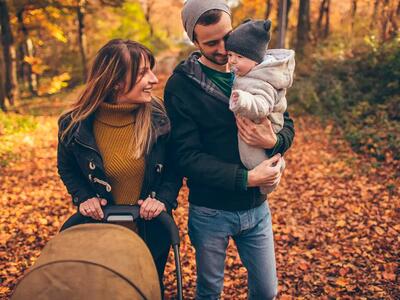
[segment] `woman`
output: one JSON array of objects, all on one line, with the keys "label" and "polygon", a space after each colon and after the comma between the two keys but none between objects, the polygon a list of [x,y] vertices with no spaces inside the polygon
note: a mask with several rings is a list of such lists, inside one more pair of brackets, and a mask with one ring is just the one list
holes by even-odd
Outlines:
[{"label": "woman", "polygon": [[[138,43],[128,40],[115,39],[109,42],[99,50],[92,65],[85,88],[78,100],[69,111],[61,116],[59,123],[58,168],[59,174],[73,200],[73,204],[78,207],[78,212],[68,219],[61,230],[79,224],[97,222],[101,222],[103,215],[101,207],[110,204],[140,204],[140,215],[143,220],[150,220],[159,215],[161,211],[171,212],[177,205],[176,199],[181,182],[166,162],[167,139],[170,131],[170,124],[161,101],[153,98],[151,93],[153,86],[159,82],[152,70],[156,61],[150,50]],[[165,236],[152,222],[138,222],[139,232],[146,237],[146,241],[154,257],[161,284],[169,249]]]}]

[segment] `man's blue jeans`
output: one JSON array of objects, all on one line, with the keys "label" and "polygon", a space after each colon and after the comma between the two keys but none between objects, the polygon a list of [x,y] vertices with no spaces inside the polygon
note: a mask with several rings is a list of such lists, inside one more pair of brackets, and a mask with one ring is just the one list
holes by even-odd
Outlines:
[{"label": "man's blue jeans", "polygon": [[242,262],[248,272],[249,299],[273,299],[277,293],[277,282],[273,235],[270,210],[266,201],[258,207],[249,210],[232,212],[228,211],[212,209],[191,204],[189,208],[189,222],[188,226],[190,239],[196,251],[197,284],[196,299],[219,299],[223,286],[226,251],[230,236],[234,239]]}]

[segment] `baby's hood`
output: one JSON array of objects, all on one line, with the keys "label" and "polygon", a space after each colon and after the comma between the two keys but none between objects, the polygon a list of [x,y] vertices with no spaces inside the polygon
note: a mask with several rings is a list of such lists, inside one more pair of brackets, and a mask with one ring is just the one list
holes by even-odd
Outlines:
[{"label": "baby's hood", "polygon": [[283,49],[268,49],[264,58],[263,62],[262,62],[251,70],[245,77],[261,80],[269,83],[276,89],[281,89],[290,87],[292,84],[295,65],[295,61],[294,59],[295,53],[293,50]]}]

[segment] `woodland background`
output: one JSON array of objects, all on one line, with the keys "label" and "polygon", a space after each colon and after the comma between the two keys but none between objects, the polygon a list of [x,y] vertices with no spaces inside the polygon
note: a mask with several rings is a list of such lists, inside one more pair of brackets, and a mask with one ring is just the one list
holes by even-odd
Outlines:
[{"label": "woodland background", "polygon": [[[296,49],[296,70],[294,86],[288,91],[289,111],[295,120],[296,130],[295,143],[287,155],[288,166],[279,189],[270,196],[270,202],[273,218],[281,299],[400,299],[400,200],[399,196],[400,154],[400,35],[400,0],[249,0],[235,1],[228,1],[232,8],[234,27],[246,18],[271,18],[274,28],[270,48],[281,46]],[[57,116],[75,100],[82,88],[91,59],[98,49],[111,38],[127,38],[139,41],[149,47],[157,56],[156,72],[161,80],[156,92],[160,97],[166,80],[177,63],[194,49],[184,35],[180,19],[182,0],[12,0],[0,0],[0,189],[1,220],[0,231],[0,297],[8,298],[17,282],[34,262],[49,239],[55,235],[63,222],[73,211],[69,198],[56,172]],[[195,279],[194,253],[187,236],[187,188],[183,187],[175,217],[181,229],[185,294],[186,298],[193,298]],[[246,276],[235,249],[231,244],[228,253],[223,299],[246,299]],[[174,295],[173,264],[169,263],[167,270],[167,297]]]}]

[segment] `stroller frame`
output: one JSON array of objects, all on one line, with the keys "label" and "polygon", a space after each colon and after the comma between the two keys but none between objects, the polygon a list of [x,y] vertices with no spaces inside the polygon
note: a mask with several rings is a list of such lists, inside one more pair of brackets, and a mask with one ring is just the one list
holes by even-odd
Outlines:
[{"label": "stroller frame", "polygon": [[[180,242],[179,231],[172,217],[167,213],[163,211],[154,219],[158,222],[168,231],[171,244],[174,252],[174,256],[176,272],[177,286],[177,294],[178,300],[183,300],[182,270],[181,272],[180,253],[179,248]],[[110,205],[102,208],[104,213],[104,221],[116,223],[129,221],[133,222],[140,217],[140,207],[136,205]]]}]

